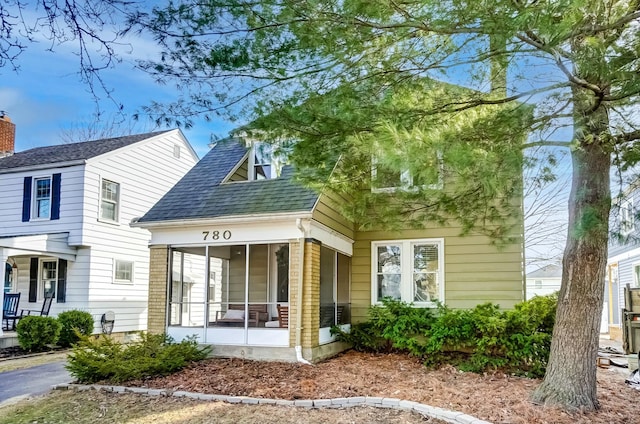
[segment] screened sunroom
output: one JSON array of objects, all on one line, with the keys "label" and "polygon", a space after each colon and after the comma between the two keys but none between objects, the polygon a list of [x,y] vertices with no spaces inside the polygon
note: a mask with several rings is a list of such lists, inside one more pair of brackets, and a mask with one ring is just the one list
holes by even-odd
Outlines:
[{"label": "screened sunroom", "polygon": [[[210,344],[291,347],[293,342],[290,329],[295,327],[297,298],[292,298],[301,288],[301,315],[309,314],[316,317],[310,322],[317,322],[318,344],[333,342],[329,329],[335,325],[347,325],[350,321],[350,257],[330,248],[318,245],[319,255],[306,254],[304,261],[310,262],[299,268],[300,258],[296,256],[298,243],[251,243],[224,245],[182,246],[170,246],[169,253],[167,332],[177,340],[194,333],[200,342]],[[305,268],[311,278],[303,277],[304,282],[299,288],[297,275],[305,274]]]}]

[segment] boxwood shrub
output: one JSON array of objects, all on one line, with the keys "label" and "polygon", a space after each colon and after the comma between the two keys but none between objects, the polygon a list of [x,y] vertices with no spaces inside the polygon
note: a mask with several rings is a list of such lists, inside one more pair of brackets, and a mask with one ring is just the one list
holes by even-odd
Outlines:
[{"label": "boxwood shrub", "polygon": [[94,326],[94,320],[92,316],[89,312],[77,310],[71,310],[60,313],[57,318],[59,323],[61,324],[61,329],[58,344],[63,347],[69,347],[78,342],[81,336],[87,336],[92,334]]},{"label": "boxwood shrub", "polygon": [[27,316],[20,319],[16,327],[18,341],[21,347],[27,351],[38,352],[42,351],[53,345],[57,342],[60,332],[61,326],[55,318],[46,316]]}]

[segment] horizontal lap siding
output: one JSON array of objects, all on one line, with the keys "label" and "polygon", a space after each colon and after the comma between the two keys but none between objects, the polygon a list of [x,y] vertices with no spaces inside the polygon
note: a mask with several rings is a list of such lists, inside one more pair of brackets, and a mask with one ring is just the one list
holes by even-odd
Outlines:
[{"label": "horizontal lap siding", "polygon": [[[147,323],[147,311],[149,271],[149,247],[150,233],[143,229],[130,227],[130,222],[135,218],[143,216],[197,161],[189,152],[189,148],[174,131],[147,141],[141,142],[91,161],[87,165],[85,184],[85,203],[83,243],[92,247],[88,279],[90,283],[85,289],[88,305],[98,317],[108,310],[114,311],[116,318],[114,332],[145,330]],[[118,223],[99,221],[99,213],[101,189],[101,177],[120,184]],[[134,261],[134,284],[114,284],[114,260]],[[180,158],[173,157],[175,145],[179,145],[181,152]]]},{"label": "horizontal lap siding", "polygon": [[339,205],[348,202],[348,200],[336,194],[330,193],[323,193],[320,197],[316,206],[313,212],[313,219],[318,222],[346,236],[352,240],[355,236],[353,224],[346,219],[339,211]]},{"label": "horizontal lap siding", "polygon": [[[80,238],[82,213],[83,192],[82,188],[83,176],[83,167],[79,165],[65,168],[54,168],[46,170],[29,171],[6,174],[0,174],[0,214],[2,221],[0,228],[0,236],[9,235],[23,235],[62,232],[69,232],[69,242]],[[32,219],[28,222],[22,222],[22,210],[24,177],[36,178],[45,177],[50,177],[55,173],[61,173],[60,219],[54,220],[47,219],[39,220]]]},{"label": "horizontal lap siding", "polygon": [[357,232],[352,261],[352,289],[351,298],[354,322],[365,320],[371,303],[371,241],[443,238],[445,249],[444,263],[445,271],[445,303],[451,308],[470,308],[485,302],[497,303],[503,308],[512,308],[517,303],[523,300],[523,278],[522,249],[519,243],[509,244],[500,249],[491,245],[488,237],[477,235],[463,237],[459,236],[460,228],[429,228],[421,230]]}]

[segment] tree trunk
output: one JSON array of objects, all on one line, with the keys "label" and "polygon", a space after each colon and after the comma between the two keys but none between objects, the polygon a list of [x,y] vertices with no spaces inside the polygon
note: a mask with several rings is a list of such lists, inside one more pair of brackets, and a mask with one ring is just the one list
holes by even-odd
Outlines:
[{"label": "tree trunk", "polygon": [[567,410],[590,411],[599,407],[596,395],[596,364],[601,316],[603,305],[604,279],[607,260],[608,224],[611,201],[610,194],[610,177],[611,155],[607,144],[609,127],[607,110],[602,105],[594,113],[592,101],[586,101],[587,96],[574,89],[574,139],[578,145],[572,151],[573,174],[572,187],[569,202],[569,221],[567,243],[564,251],[562,280],[549,360],[544,380],[533,394],[533,401],[541,404],[559,406]]}]

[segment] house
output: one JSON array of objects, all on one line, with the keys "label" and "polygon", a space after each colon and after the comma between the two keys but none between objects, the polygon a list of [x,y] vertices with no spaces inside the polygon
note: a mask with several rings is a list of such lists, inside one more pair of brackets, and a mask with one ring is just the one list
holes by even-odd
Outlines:
[{"label": "house", "polygon": [[130,221],[145,214],[198,160],[196,153],[179,130],[162,131],[100,140],[35,148],[13,154],[15,126],[5,116],[0,121],[0,150],[11,153],[0,160],[0,254],[3,265],[0,270],[0,276],[4,281],[3,293],[20,292],[19,309],[39,310],[46,295],[55,297],[49,314],[54,316],[63,311],[77,309],[91,312],[96,323],[96,331],[102,331],[101,323],[104,313],[107,319],[105,331],[124,333],[146,329],[149,261],[148,243],[151,235],[146,229],[129,227]]},{"label": "house", "polygon": [[296,183],[290,166],[281,166],[256,143],[248,145],[236,139],[228,139],[215,145],[201,161],[134,225],[152,231],[148,329],[152,332],[166,332],[177,340],[194,334],[201,343],[213,345],[213,355],[262,359],[315,361],[344,349],[329,332],[333,324],[348,328],[350,324],[366,320],[369,308],[388,296],[414,303],[415,307],[434,307],[437,299],[454,308],[469,308],[489,300],[510,309],[524,297],[522,236],[500,250],[492,245],[487,237],[478,235],[460,237],[460,227],[429,224],[423,229],[363,230],[342,216],[338,205],[349,200],[328,192],[317,193]]},{"label": "house", "polygon": [[635,187],[629,187],[624,193],[624,197],[620,200],[615,202],[612,208],[610,223],[610,228],[615,235],[609,238],[607,269],[605,276],[606,283],[604,297],[603,319],[608,325],[608,331],[611,338],[622,342],[622,310],[625,306],[624,293],[625,287],[640,288],[640,229],[636,221],[637,213],[637,206],[640,202],[640,191]]},{"label": "house", "polygon": [[562,266],[559,264],[549,264],[526,274],[526,298],[529,299],[537,295],[544,296],[560,290],[562,275]]}]

